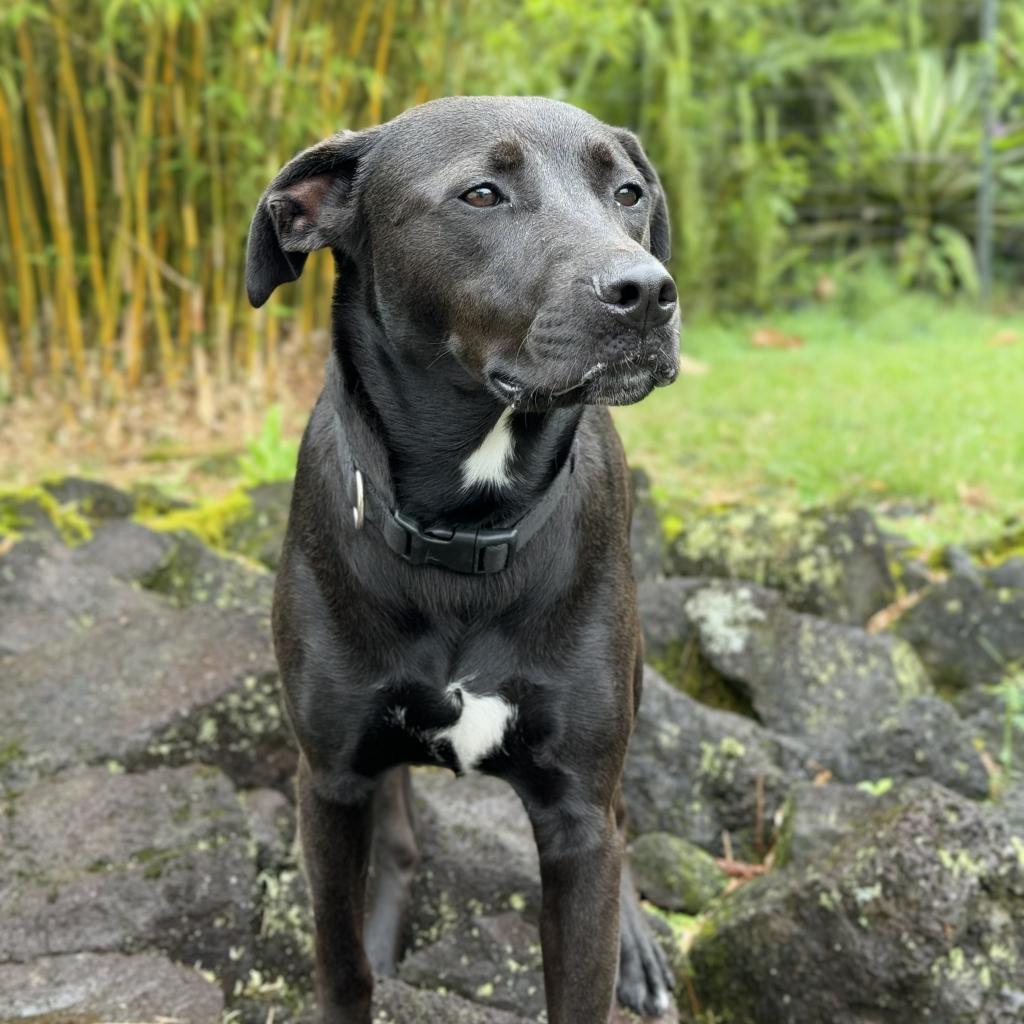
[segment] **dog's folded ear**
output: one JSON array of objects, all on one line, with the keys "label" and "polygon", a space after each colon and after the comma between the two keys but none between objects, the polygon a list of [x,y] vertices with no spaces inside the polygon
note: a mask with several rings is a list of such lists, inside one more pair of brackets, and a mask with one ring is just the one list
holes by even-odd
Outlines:
[{"label": "dog's folded ear", "polygon": [[352,195],[357,168],[372,144],[373,131],[361,132],[341,132],[303,151],[282,168],[261,197],[250,225],[247,248],[246,285],[249,299],[254,307],[261,307],[279,285],[295,280],[300,276],[308,253],[326,247],[345,249],[355,237]]},{"label": "dog's folded ear", "polygon": [[627,129],[621,128],[614,130],[619,141],[643,178],[651,194],[652,202],[652,216],[650,228],[650,251],[661,263],[667,263],[671,254],[671,237],[669,215],[664,191],[659,178],[636,135]]}]

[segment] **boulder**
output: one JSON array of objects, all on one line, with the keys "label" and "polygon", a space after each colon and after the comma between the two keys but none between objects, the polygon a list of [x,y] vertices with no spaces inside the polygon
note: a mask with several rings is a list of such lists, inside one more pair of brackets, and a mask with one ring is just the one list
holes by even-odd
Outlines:
[{"label": "boulder", "polygon": [[161,607],[157,599],[114,578],[112,572],[97,567],[95,560],[101,550],[88,545],[75,549],[66,548],[57,538],[36,537],[21,540],[0,557],[0,657],[45,647],[83,633],[99,622],[116,622],[146,614]]},{"label": "boulder", "polygon": [[673,688],[650,667],[644,672],[644,692],[625,770],[625,788],[632,832],[671,832],[719,856],[723,853],[722,833],[729,831],[736,854],[749,857],[761,853],[774,815],[794,782],[811,777],[820,769],[801,742],[774,733],[743,716],[706,707]]},{"label": "boulder", "polygon": [[699,914],[726,887],[727,877],[707,852],[685,840],[667,833],[648,833],[637,838],[630,847],[630,861],[636,886],[642,897],[667,911]]},{"label": "boulder", "polygon": [[246,814],[250,833],[256,846],[258,863],[261,869],[278,867],[289,863],[292,859],[296,828],[296,813],[291,803],[278,789],[261,788],[241,791],[239,796]]},{"label": "boulder", "polygon": [[630,538],[635,578],[639,581],[661,578],[665,569],[665,543],[661,522],[651,492],[651,482],[645,471],[638,468],[632,468],[631,475],[633,507]]},{"label": "boulder", "polygon": [[749,883],[715,905],[695,936],[690,952],[692,989],[701,1006],[729,1024],[806,1024],[812,1020],[843,1024],[1010,1024],[1024,1015],[1024,842],[984,809],[928,780],[911,782],[823,857],[807,865],[796,864]]},{"label": "boulder", "polygon": [[678,642],[692,649],[694,662],[705,677],[710,670],[739,695],[764,725],[787,735],[802,737],[823,763],[852,733],[871,726],[892,708],[932,688],[911,647],[891,636],[874,636],[860,629],[792,611],[778,592],[751,584],[728,581],[671,581],[646,587],[641,607],[646,612],[655,586],[662,600],[654,652],[662,650],[669,633],[669,616],[679,616]]},{"label": "boulder", "polygon": [[678,577],[641,581],[638,587],[637,599],[644,640],[645,660],[674,685],[698,701],[709,706],[754,717],[754,712],[745,696],[720,676],[702,655],[699,631],[687,615],[687,604],[691,597],[708,584],[706,580]]},{"label": "boulder", "polygon": [[878,784],[873,790],[845,784],[818,784],[798,781],[791,791],[779,814],[780,822],[774,848],[774,865],[779,868],[790,865],[802,868],[821,862],[829,857],[839,842],[861,827],[863,820],[877,814],[886,797],[892,790],[892,784]]},{"label": "boulder", "polygon": [[473,917],[447,932],[442,939],[411,954],[400,964],[399,977],[416,987],[451,991],[482,1004],[519,1013],[534,1020],[545,1008],[544,986],[540,942],[537,927],[512,910],[498,915]]},{"label": "boulder", "polygon": [[902,780],[918,777],[930,778],[968,797],[982,799],[989,795],[990,779],[975,743],[974,731],[947,702],[933,696],[920,696],[893,708],[876,723],[858,731],[830,761],[837,777],[848,782],[885,779]]},{"label": "boulder", "polygon": [[378,979],[374,1000],[374,1024],[457,1024],[527,1024],[525,1019],[507,1012],[467,1001],[457,996],[425,991],[393,979]]},{"label": "boulder", "polygon": [[[294,765],[292,741],[280,708],[267,611],[268,591],[251,609],[216,605],[175,608],[168,601],[111,574],[145,575],[154,561],[163,566],[176,546],[161,546],[150,532],[120,522],[73,551],[54,540],[26,539],[0,558],[0,718],[4,723],[0,784],[19,784],[73,764],[115,761],[134,767],[199,760],[222,766],[239,784],[276,785],[289,777]],[[120,555],[104,556],[112,548]]]},{"label": "boulder", "polygon": [[126,519],[136,512],[136,502],[131,495],[114,487],[106,482],[73,476],[45,482],[42,487],[62,505],[74,504],[79,513],[93,520]]},{"label": "boulder", "polygon": [[681,529],[671,543],[668,556],[668,570],[673,575],[724,578],[749,581],[780,590],[794,609],[861,626],[875,613],[895,601],[896,593],[884,540],[870,513],[863,508],[834,508],[802,511],[733,509],[717,512],[701,513],[683,521]]},{"label": "boulder", "polygon": [[0,1024],[94,1024],[98,1021],[182,1021],[191,1024],[221,1024],[224,1008],[221,989],[194,970],[153,954],[132,955],[85,953],[42,957],[27,963],[0,964]]},{"label": "boulder", "polygon": [[1024,591],[962,574],[957,574],[928,589],[918,603],[896,621],[896,632],[913,645],[937,686],[956,690],[999,683],[1014,665],[1024,662]]},{"label": "boulder", "polygon": [[105,768],[74,769],[4,797],[6,835],[0,853],[0,962],[25,962],[56,954],[161,951],[180,961],[214,970],[225,983],[244,972],[250,955],[255,917],[256,871],[242,809],[227,778],[213,768],[189,767],[118,775]]},{"label": "boulder", "polygon": [[48,645],[0,660],[0,713],[10,754],[0,766],[0,782],[19,782],[74,764],[113,760],[133,768],[161,763],[178,764],[196,760],[221,765],[240,785],[274,785],[289,777],[295,763],[291,740],[278,701],[275,667],[265,620],[239,611],[178,610],[141,604],[119,620],[97,622]]},{"label": "boulder", "polygon": [[268,614],[271,606],[274,583],[273,576],[261,566],[237,555],[219,554],[208,547],[192,534],[182,531],[170,535],[170,546],[158,564],[138,579],[142,586],[167,598],[177,607],[185,608],[202,605],[219,609],[240,608],[258,614]]},{"label": "boulder", "polygon": [[476,773],[459,779],[442,770],[424,769],[415,772],[417,831],[421,857],[414,885],[411,913],[411,945],[414,950],[433,943],[458,924],[480,916],[498,914],[507,909],[526,912],[529,919],[536,920],[540,906],[539,866],[534,839],[526,812],[514,791],[505,782]]},{"label": "boulder", "polygon": [[988,569],[985,574],[989,583],[998,588],[1007,588],[1024,591],[1024,556],[1013,556]]},{"label": "boulder", "polygon": [[119,519],[100,524],[93,531],[91,538],[67,556],[67,561],[77,569],[91,570],[100,578],[105,575],[127,582],[138,582],[157,571],[174,547],[174,538],[169,534],[151,530],[133,521]]}]

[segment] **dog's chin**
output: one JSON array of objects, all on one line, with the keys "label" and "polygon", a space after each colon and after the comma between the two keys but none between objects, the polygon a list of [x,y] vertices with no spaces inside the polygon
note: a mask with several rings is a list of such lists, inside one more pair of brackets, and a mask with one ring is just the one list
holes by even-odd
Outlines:
[{"label": "dog's chin", "polygon": [[642,400],[655,388],[670,385],[678,375],[678,359],[670,360],[660,354],[651,356],[642,361],[626,360],[608,364],[596,362],[575,381],[553,380],[532,380],[501,371],[494,371],[488,375],[488,387],[503,404],[522,411],[544,411],[556,408],[583,405],[617,406],[633,404]]}]

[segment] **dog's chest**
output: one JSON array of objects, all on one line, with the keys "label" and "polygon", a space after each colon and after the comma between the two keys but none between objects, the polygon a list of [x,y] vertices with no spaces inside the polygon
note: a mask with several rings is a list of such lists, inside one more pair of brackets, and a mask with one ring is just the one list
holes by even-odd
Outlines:
[{"label": "dog's chest", "polygon": [[479,769],[498,755],[506,754],[520,722],[521,710],[514,694],[503,692],[485,692],[472,677],[453,681],[440,689],[422,684],[403,684],[384,688],[379,694],[360,749],[361,760],[367,757],[376,762],[437,764],[462,773]]}]

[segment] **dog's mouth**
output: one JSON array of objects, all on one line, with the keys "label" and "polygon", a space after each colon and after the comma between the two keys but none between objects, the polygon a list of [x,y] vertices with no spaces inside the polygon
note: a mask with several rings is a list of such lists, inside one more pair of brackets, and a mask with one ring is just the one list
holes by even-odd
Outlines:
[{"label": "dog's mouth", "polygon": [[488,382],[493,393],[506,404],[519,409],[540,409],[582,404],[625,405],[640,401],[656,387],[666,386],[674,382],[678,374],[678,359],[668,359],[664,353],[652,353],[642,358],[633,357],[607,362],[595,362],[575,382],[550,385],[531,382],[505,370],[493,371],[488,375]]}]

